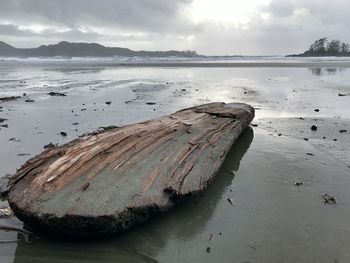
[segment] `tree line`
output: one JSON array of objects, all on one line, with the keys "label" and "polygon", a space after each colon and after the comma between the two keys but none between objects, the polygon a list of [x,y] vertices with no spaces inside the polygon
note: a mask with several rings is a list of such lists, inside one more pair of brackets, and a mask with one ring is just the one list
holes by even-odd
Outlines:
[{"label": "tree line", "polygon": [[314,42],[306,52],[304,52],[304,55],[313,56],[350,56],[350,51],[349,44],[336,39],[337,40],[333,40],[329,41],[326,37],[318,39]]}]

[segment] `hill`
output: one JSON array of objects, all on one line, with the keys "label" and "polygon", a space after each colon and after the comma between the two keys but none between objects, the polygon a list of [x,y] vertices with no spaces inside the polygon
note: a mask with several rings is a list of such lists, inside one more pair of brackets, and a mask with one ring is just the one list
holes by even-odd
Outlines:
[{"label": "hill", "polygon": [[64,41],[51,45],[42,45],[37,48],[16,48],[4,42],[0,41],[0,57],[55,57],[59,56],[66,57],[111,57],[115,56],[130,57],[169,57],[173,56],[182,57],[195,57],[200,56],[194,51],[177,51],[173,50],[167,51],[135,51],[127,48],[115,47],[108,47],[95,43],[73,43]]}]

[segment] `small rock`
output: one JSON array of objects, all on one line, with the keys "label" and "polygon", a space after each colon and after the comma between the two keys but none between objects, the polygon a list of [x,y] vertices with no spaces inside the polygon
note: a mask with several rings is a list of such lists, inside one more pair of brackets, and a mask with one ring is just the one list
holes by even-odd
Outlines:
[{"label": "small rock", "polygon": [[86,111],[87,109],[86,108],[82,108],[81,111]]},{"label": "small rock", "polygon": [[67,135],[67,133],[62,131],[61,130],[60,135],[66,137]]},{"label": "small rock", "polygon": [[27,103],[29,103],[36,102],[32,99],[26,99],[25,102]]},{"label": "small rock", "polygon": [[186,89],[181,89],[181,91],[186,91]]},{"label": "small rock", "polygon": [[346,94],[339,93],[338,96],[346,96]]},{"label": "small rock", "polygon": [[109,105],[113,102],[109,101],[104,102],[108,105]]},{"label": "small rock", "polygon": [[303,185],[303,182],[299,181],[297,181],[293,183],[295,184],[293,185],[298,186]]},{"label": "small rock", "polygon": [[72,123],[72,125],[78,125],[79,123],[80,122],[76,122]]},{"label": "small rock", "polygon": [[344,130],[340,130],[339,133],[347,133],[347,130],[343,129]]},{"label": "small rock", "polygon": [[310,156],[314,156],[314,154],[310,153],[305,153]]},{"label": "small rock", "polygon": [[84,184],[82,188],[83,191],[87,190],[89,186],[89,183],[88,182]]},{"label": "small rock", "polygon": [[337,204],[337,201],[335,197],[325,193],[323,195],[324,203],[327,204]]},{"label": "small rock", "polygon": [[154,102],[146,102],[147,105],[156,105],[156,103]]},{"label": "small rock", "polygon": [[66,96],[66,94],[58,92],[49,92],[48,95],[53,96]]},{"label": "small rock", "polygon": [[10,137],[9,141],[18,142],[20,142],[20,139],[16,139],[15,137],[11,138]]},{"label": "small rock", "polygon": [[211,251],[211,247],[207,247],[206,250],[207,253],[210,253]]},{"label": "small rock", "polygon": [[232,206],[236,205],[234,203],[234,200],[230,198],[227,198],[227,200]]},{"label": "small rock", "polygon": [[311,128],[312,131],[316,131],[317,130],[317,126],[316,125],[312,125]]},{"label": "small rock", "polygon": [[44,149],[54,148],[56,146],[52,143],[48,143],[50,144],[44,145]]},{"label": "small rock", "polygon": [[252,127],[258,127],[258,124],[251,124]]},{"label": "small rock", "polygon": [[314,109],[315,112],[319,112],[321,110],[317,109]]},{"label": "small rock", "polygon": [[308,138],[304,138],[305,142],[306,141],[310,140]]}]

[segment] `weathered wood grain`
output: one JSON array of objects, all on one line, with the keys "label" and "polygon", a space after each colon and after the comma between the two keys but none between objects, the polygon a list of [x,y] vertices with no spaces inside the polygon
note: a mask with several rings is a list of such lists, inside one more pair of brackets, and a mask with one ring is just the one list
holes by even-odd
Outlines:
[{"label": "weathered wood grain", "polygon": [[9,203],[17,217],[28,224],[43,230],[63,235],[89,236],[94,235],[106,235],[124,230],[172,207],[185,196],[204,190],[218,171],[227,153],[240,134],[249,124],[254,117],[254,109],[248,105],[239,103],[228,104],[220,103],[212,103],[179,111],[171,115],[136,124],[126,126],[84,136],[64,145],[48,149],[25,163],[10,180],[8,197]]}]

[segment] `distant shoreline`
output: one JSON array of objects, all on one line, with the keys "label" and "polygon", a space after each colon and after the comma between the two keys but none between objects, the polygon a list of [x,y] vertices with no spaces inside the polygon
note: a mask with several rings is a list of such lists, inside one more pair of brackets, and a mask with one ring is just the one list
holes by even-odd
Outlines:
[{"label": "distant shoreline", "polygon": [[332,55],[328,54],[324,55],[309,55],[302,53],[304,54],[294,54],[284,56],[286,57],[304,57],[309,58],[316,57],[314,58],[325,57],[338,57],[342,58],[342,57],[344,58],[349,57],[350,59],[350,55]]},{"label": "distant shoreline", "polygon": [[327,61],[305,62],[254,62],[183,62],[121,62],[99,61],[34,61],[36,62],[28,61],[0,61],[0,65],[5,65],[9,67],[18,67],[20,63],[20,67],[40,67],[44,66],[51,67],[79,67],[84,68],[109,67],[144,68],[142,67],[149,68],[182,68],[180,67],[189,68],[350,68],[350,61]]}]

